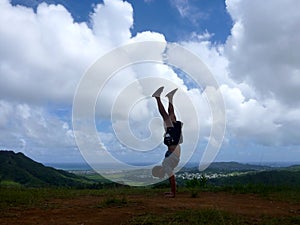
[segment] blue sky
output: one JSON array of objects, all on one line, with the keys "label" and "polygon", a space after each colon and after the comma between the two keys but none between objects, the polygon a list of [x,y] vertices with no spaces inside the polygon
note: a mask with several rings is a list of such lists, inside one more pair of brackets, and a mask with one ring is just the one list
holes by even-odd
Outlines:
[{"label": "blue sky", "polygon": [[[300,111],[300,81],[299,46],[300,34],[298,21],[300,20],[299,1],[291,0],[284,3],[280,0],[262,2],[258,0],[213,0],[130,0],[126,1],[116,0],[97,1],[61,0],[38,1],[32,0],[0,0],[0,77],[2,81],[0,85],[0,149],[10,149],[23,152],[38,161],[45,162],[82,162],[83,158],[75,142],[72,124],[72,103],[80,80],[95,61],[114,48],[130,42],[152,40],[172,42],[179,44],[197,55],[208,68],[218,83],[226,108],[226,130],[222,146],[215,160],[220,161],[260,162],[277,161],[299,161],[300,157]],[[210,108],[201,89],[176,70],[159,65],[134,65],[115,75],[104,90],[101,105],[96,106],[97,126],[102,143],[120,161],[149,162],[161,160],[165,148],[162,144],[149,153],[132,151],[122,144],[115,135],[113,128],[122,130],[125,126],[122,120],[124,116],[121,110],[116,111],[116,121],[110,120],[111,109],[117,98],[117,94],[134,81],[139,81],[147,75],[160,79],[167,79],[173,85],[166,85],[166,91],[175,86],[181,90],[175,100],[185,121],[185,140],[183,148],[186,152],[192,151],[188,138],[195,133],[194,121],[181,108],[187,107],[183,95],[187,96],[193,104],[199,117],[200,139],[191,161],[197,162],[203,154],[209,135],[211,124]],[[133,133],[144,138],[150,133],[144,122],[150,123],[152,117],[159,117],[155,104],[147,97],[159,84],[150,84],[145,86],[141,85],[147,100],[136,105],[130,115]],[[159,124],[154,124],[153,134],[160,138],[163,131]]]},{"label": "blue sky", "polygon": [[[172,42],[187,39],[193,32],[200,33],[207,31],[212,34],[213,34],[212,41],[224,43],[230,33],[230,30],[232,26],[232,21],[230,16],[226,10],[225,1],[223,0],[216,0],[212,1],[208,0],[197,1],[199,0],[181,1],[182,6],[187,8],[187,16],[181,14],[177,7],[170,0],[158,1],[152,1],[130,0],[127,2],[131,3],[134,11],[134,23],[132,29],[132,35],[136,35],[136,33],[149,30],[159,32],[164,34],[167,40]],[[34,1],[12,0],[12,4],[21,4],[36,9],[39,3],[46,2],[49,4],[63,4],[69,11],[76,22],[89,22],[90,18],[90,14],[93,10],[93,6],[104,1],[86,0],[88,1],[70,0],[48,0],[44,1],[38,0]]]}]

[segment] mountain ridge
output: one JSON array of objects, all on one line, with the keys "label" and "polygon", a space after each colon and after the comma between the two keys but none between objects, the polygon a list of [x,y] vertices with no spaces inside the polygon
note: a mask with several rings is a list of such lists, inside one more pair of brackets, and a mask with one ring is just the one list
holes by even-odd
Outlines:
[{"label": "mountain ridge", "polygon": [[35,161],[26,156],[20,152],[16,153],[10,150],[0,150],[0,184],[6,182],[12,182],[23,186],[38,187],[56,186],[61,187],[77,187],[93,183],[92,181],[74,174],[62,170],[58,170],[48,166],[45,166],[41,163]]}]

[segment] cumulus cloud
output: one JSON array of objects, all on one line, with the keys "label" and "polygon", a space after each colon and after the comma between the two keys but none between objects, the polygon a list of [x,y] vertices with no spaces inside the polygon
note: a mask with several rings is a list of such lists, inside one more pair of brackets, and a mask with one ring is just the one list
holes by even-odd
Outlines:
[{"label": "cumulus cloud", "polygon": [[[117,0],[107,1],[97,6],[91,15],[92,27],[88,27],[86,23],[76,23],[69,12],[62,5],[49,5],[45,3],[38,5],[36,12],[29,8],[21,6],[12,6],[8,1],[2,0],[0,17],[1,29],[0,45],[2,50],[0,56],[0,64],[1,88],[2,104],[0,122],[2,135],[8,141],[2,143],[2,148],[15,148],[19,145],[28,150],[45,148],[45,152],[53,148],[61,149],[75,146],[70,143],[75,144],[74,139],[70,132],[70,120],[65,121],[60,115],[47,114],[48,109],[47,104],[57,104],[67,109],[70,105],[77,85],[85,70],[93,63],[95,59],[111,49],[123,43],[132,43],[136,41],[154,40],[165,43],[165,37],[161,34],[150,32],[142,32],[131,38],[130,29],[133,23],[132,7],[129,3]],[[125,87],[136,80],[151,77],[157,77],[156,82],[140,83],[139,96],[150,96],[155,89],[163,83],[160,79],[169,80],[170,84],[165,87],[169,90],[178,85],[181,89],[186,90],[183,80],[179,78],[173,70],[164,65],[153,65],[131,67],[112,78],[106,85],[101,95],[104,100],[99,107],[99,116],[103,119],[110,119],[111,109],[120,92]],[[133,109],[131,117],[140,121],[147,121],[153,114],[154,104],[144,103]],[[122,118],[128,119],[123,107],[117,107],[117,124],[122,124],[121,129],[124,125]],[[145,133],[145,124],[137,126],[136,136]],[[19,125],[8,123],[8,114],[10,119]],[[108,126],[105,131],[109,137],[111,131]],[[108,141],[107,147],[116,145]],[[161,139],[161,134],[156,133],[156,138]],[[17,113],[9,113],[18,109]],[[59,141],[60,137],[63,141]]]},{"label": "cumulus cloud", "polygon": [[[299,107],[297,107],[297,92],[294,93],[296,100],[290,105],[292,99],[284,100],[281,92],[275,93],[271,95],[262,95],[262,91],[269,91],[273,90],[272,82],[256,84],[252,83],[257,79],[265,79],[258,76],[254,76],[245,77],[237,71],[242,67],[248,67],[255,71],[257,67],[252,68],[254,58],[249,61],[245,60],[250,56],[246,53],[239,55],[232,55],[228,54],[228,48],[232,48],[230,50],[243,48],[247,45],[247,49],[254,48],[252,40],[246,40],[242,43],[237,42],[233,46],[233,40],[239,39],[240,35],[244,35],[244,27],[241,31],[233,27],[232,33],[225,45],[214,45],[209,40],[193,40],[180,43],[199,56],[208,67],[219,84],[225,102],[227,122],[226,140],[230,142],[247,142],[267,146],[273,146],[275,149],[280,146],[295,146],[300,144],[298,135],[295,131],[299,124]],[[277,75],[290,79],[288,75],[280,73],[275,62],[268,62],[268,58],[272,57],[273,52],[262,52],[259,54],[265,54],[264,59],[257,60],[257,65],[266,59],[267,63],[263,66],[268,68],[271,74],[264,74],[267,76],[273,76]],[[232,12],[235,19],[238,20],[243,18]],[[260,85],[265,85],[265,90],[257,90]],[[232,7],[238,7],[238,3],[230,5]],[[280,81],[276,80],[276,85],[280,85]],[[234,26],[241,26],[238,21]],[[288,84],[287,86],[281,90],[290,88]],[[245,7],[241,12],[248,11]],[[293,66],[288,69],[293,69]]]},{"label": "cumulus cloud", "polygon": [[[0,95],[3,102],[0,120],[2,135],[9,135],[2,144],[2,148],[13,148],[15,143],[25,140],[28,148],[35,146],[43,146],[45,150],[55,148],[66,148],[64,144],[57,139],[69,139],[69,133],[61,133],[46,126],[35,126],[34,119],[35,116],[37,121],[44,120],[53,125],[59,123],[60,116],[50,116],[46,119],[39,113],[31,113],[30,120],[24,120],[20,127],[7,122],[8,114],[11,121],[19,121],[18,116],[26,114],[26,107],[30,108],[32,112],[41,110],[48,111],[48,105],[60,105],[59,107],[67,108],[71,106],[76,87],[87,68],[100,56],[112,48],[128,41],[131,37],[130,30],[133,21],[131,5],[126,2],[115,0],[105,2],[96,6],[95,11],[91,14],[92,28],[88,27],[87,23],[76,23],[69,12],[61,5],[55,5],[43,3],[38,5],[36,10],[22,6],[12,6],[8,0],[0,0],[0,30],[1,34],[0,41],[0,80]],[[8,113],[25,104],[26,106],[19,114]],[[70,127],[70,118],[63,123],[63,127]],[[36,127],[26,129],[31,124]],[[117,16],[119,20],[112,20]]]},{"label": "cumulus cloud", "polygon": [[102,48],[109,46],[110,48],[118,46],[123,43],[129,40],[131,36],[130,28],[132,27],[133,23],[133,10],[132,5],[125,1],[113,0],[104,0],[104,4],[98,4],[94,11],[95,11],[91,16],[93,27],[93,31],[96,36],[100,42]]},{"label": "cumulus cloud", "polygon": [[[112,116],[113,127],[119,139],[114,141],[120,141],[126,146],[139,151],[151,150],[159,146],[162,141],[163,129],[163,125],[162,120],[158,112],[155,100],[149,96],[160,86],[166,86],[163,95],[177,87],[179,90],[175,97],[174,102],[177,113],[178,119],[184,121],[184,134],[187,138],[184,144],[187,150],[182,155],[190,155],[194,149],[195,140],[199,130],[199,126],[198,117],[203,119],[199,122],[202,124],[201,131],[202,136],[209,135],[208,128],[211,124],[205,122],[209,117],[209,110],[204,110],[208,108],[207,104],[197,89],[192,89],[188,90],[184,81],[169,67],[163,64],[151,63],[139,63],[122,70],[115,74],[107,83],[99,96],[96,109],[99,112],[98,119],[103,119]],[[163,99],[166,109],[167,107],[167,99]],[[203,112],[208,112],[205,116],[200,117],[198,114],[206,114]],[[104,104],[107,108],[102,108]],[[202,101],[196,101],[200,98]],[[135,73],[135,77],[131,76]],[[118,85],[121,88],[117,89]]]},{"label": "cumulus cloud", "polygon": [[0,83],[0,89],[1,97],[5,99],[30,102],[34,103],[47,101],[62,102],[70,102],[72,98],[75,87],[85,69],[98,54],[97,50],[99,46],[95,37],[85,23],[74,23],[70,14],[62,5],[48,5],[43,3],[38,6],[36,14],[32,9],[20,6],[11,6],[8,1],[1,0],[0,17],[1,24],[0,29],[1,34],[0,41],[0,77],[3,82]]},{"label": "cumulus cloud", "polygon": [[273,97],[280,100],[281,103],[293,106],[299,106],[300,86],[300,67],[299,63],[300,53],[299,45],[300,35],[299,25],[300,17],[299,9],[300,3],[296,0],[290,0],[283,2],[279,0],[262,2],[260,1],[245,1],[236,0],[232,1],[226,1],[227,9],[231,16],[234,22],[230,37],[228,38],[225,52],[229,61],[229,68],[232,77],[240,82],[245,82],[251,85],[262,98],[268,98]]}]

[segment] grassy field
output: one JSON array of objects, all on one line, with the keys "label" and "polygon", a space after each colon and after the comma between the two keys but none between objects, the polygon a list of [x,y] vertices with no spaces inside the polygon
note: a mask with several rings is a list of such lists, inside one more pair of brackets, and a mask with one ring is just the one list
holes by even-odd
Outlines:
[{"label": "grassy field", "polygon": [[[213,224],[254,224],[289,225],[300,224],[300,193],[297,189],[284,187],[278,188],[258,186],[247,186],[237,186],[218,188],[214,187],[196,188],[191,188],[183,187],[178,189],[178,196],[174,199],[164,199],[161,194],[169,189],[165,188],[150,187],[144,188],[119,187],[106,189],[81,189],[59,188],[42,188],[6,187],[2,186],[0,189],[0,209],[3,213],[0,217],[0,224],[4,224],[19,223],[18,217],[14,218],[15,214],[21,218],[24,215],[23,224],[31,224],[32,220],[40,218],[42,222],[34,224],[74,224],[78,220],[87,221],[83,224],[96,224],[98,220],[108,221],[112,224]],[[56,222],[43,221],[44,215],[53,217],[57,216]],[[67,220],[71,214],[74,220]],[[89,217],[89,212],[96,217]],[[59,223],[58,219],[66,218]],[[259,210],[257,206],[263,207]],[[251,198],[253,202],[248,202]]]},{"label": "grassy field", "polygon": [[158,216],[154,214],[146,214],[135,218],[130,221],[130,224],[135,225],[144,225],[142,224],[153,225],[157,224],[168,225],[168,224],[177,225],[194,224],[201,225],[205,224],[214,225],[221,225],[228,224],[232,225],[251,224],[257,224],[280,225],[294,225],[300,223],[300,217],[286,217],[278,218],[263,216],[256,218],[255,219],[226,212],[221,210],[213,209],[205,209],[201,210],[181,210],[174,213],[167,214],[162,216]]},{"label": "grassy field", "polygon": [[[48,199],[55,198],[65,199],[88,195],[95,196],[127,195],[136,195],[134,194],[149,196],[166,191],[168,191],[168,184],[166,183],[150,187],[136,187],[120,186],[97,189],[86,189],[64,188],[27,188],[13,183],[9,182],[4,185],[0,185],[0,205],[1,209],[12,206],[18,206],[22,205],[27,207],[34,206],[39,203]],[[191,198],[198,197],[201,193],[210,192],[225,192],[233,194],[255,194],[265,199],[277,201],[286,201],[300,204],[300,192],[298,187],[273,186],[263,185],[250,185],[245,185],[219,186],[193,187],[178,187],[178,193],[189,193]]]}]

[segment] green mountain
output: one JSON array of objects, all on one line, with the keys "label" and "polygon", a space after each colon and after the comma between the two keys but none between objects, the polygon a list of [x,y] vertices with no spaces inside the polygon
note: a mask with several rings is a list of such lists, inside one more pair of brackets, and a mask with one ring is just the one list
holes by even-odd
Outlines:
[{"label": "green mountain", "polygon": [[[236,162],[213,162],[206,170],[201,173],[205,174],[209,177],[208,183],[214,185],[218,186],[251,185],[262,185],[282,187],[283,186],[296,187],[300,187],[300,165],[296,165],[285,167],[273,167],[261,165],[244,164]],[[198,167],[194,167],[190,168],[186,168],[177,174],[183,174],[187,173],[192,174],[199,174]],[[181,183],[180,179],[177,183]]]},{"label": "green mountain", "polygon": [[235,172],[240,171],[238,172],[247,171],[256,171],[269,170],[273,169],[271,167],[267,166],[260,165],[246,164],[235,162],[213,162],[206,170],[205,172]]},{"label": "green mountain", "polygon": [[223,178],[212,179],[210,182],[216,185],[225,185],[248,184],[265,185],[276,186],[283,186],[300,187],[300,170],[296,170],[295,168],[285,168],[283,169],[276,169],[268,171],[258,171],[236,176],[222,177]]},{"label": "green mountain", "polygon": [[92,184],[93,182],[87,179],[71,173],[62,170],[58,170],[51,167],[47,167],[40,163],[34,161],[26,156],[22,153],[16,153],[12,151],[0,151],[0,184],[18,184],[23,186],[34,187],[54,187],[52,186],[61,187],[81,187]]},{"label": "green mountain", "polygon": [[[273,168],[269,166],[261,165],[256,165],[245,163],[247,164],[235,162],[231,161],[233,162],[213,162],[202,172],[209,173],[220,173],[239,172],[254,171],[273,170]],[[197,166],[187,167],[186,167],[181,171],[186,172],[193,172],[198,171],[198,164]]]}]

